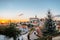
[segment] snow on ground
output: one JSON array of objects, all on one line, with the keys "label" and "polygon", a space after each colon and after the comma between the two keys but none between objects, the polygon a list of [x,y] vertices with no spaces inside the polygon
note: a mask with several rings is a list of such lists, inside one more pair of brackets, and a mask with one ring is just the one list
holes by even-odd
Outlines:
[{"label": "snow on ground", "polygon": [[56,37],[54,37],[53,40],[60,40],[60,36]]},{"label": "snow on ground", "polygon": [[[0,35],[0,40],[5,40],[5,37],[4,35]],[[23,40],[29,40],[27,38],[27,34],[25,35],[23,35]],[[60,36],[56,37],[55,37],[51,40],[60,40]],[[30,39],[34,38],[32,39],[36,38],[34,35],[31,35],[32,38]],[[6,39],[7,40],[13,40],[13,38],[9,38],[11,39]],[[22,36],[18,38],[21,40],[22,38]]]},{"label": "snow on ground", "polygon": [[0,40],[4,40],[5,35],[4,37],[4,35],[0,35]]}]

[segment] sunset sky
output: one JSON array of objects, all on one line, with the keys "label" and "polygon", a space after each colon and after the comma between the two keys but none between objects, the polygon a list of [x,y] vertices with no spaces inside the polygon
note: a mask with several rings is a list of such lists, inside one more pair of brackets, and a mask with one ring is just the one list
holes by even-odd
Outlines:
[{"label": "sunset sky", "polygon": [[[44,17],[46,16],[44,15],[46,15],[48,10],[50,9],[52,13],[52,14],[56,15],[60,15],[60,0],[0,0],[0,18],[6,18],[10,19],[10,18],[14,19],[18,18],[16,19],[22,18],[20,19],[25,19],[30,17],[34,17],[36,14],[39,18]],[[20,16],[17,16],[21,14],[23,14],[23,15],[19,17]]]}]

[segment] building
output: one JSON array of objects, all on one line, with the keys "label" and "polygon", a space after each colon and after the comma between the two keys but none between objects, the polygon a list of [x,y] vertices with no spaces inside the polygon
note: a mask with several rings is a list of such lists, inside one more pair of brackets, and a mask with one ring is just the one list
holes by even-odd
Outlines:
[{"label": "building", "polygon": [[40,21],[39,17],[38,19],[37,16],[33,17],[35,18],[30,18],[29,22],[30,20],[30,24],[35,25],[39,25]]}]

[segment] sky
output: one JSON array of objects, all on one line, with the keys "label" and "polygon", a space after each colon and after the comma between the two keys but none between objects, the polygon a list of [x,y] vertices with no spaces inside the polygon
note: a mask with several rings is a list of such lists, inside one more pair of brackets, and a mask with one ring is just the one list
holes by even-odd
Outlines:
[{"label": "sky", "polygon": [[[17,19],[24,19],[28,18],[33,17],[36,15],[39,17],[37,18],[42,18],[46,16],[48,10],[50,9],[51,13],[54,15],[60,15],[60,0],[0,0],[0,18],[5,18],[10,19],[10,18],[15,19],[19,18]],[[20,14],[24,14],[20,16],[19,17]]]}]

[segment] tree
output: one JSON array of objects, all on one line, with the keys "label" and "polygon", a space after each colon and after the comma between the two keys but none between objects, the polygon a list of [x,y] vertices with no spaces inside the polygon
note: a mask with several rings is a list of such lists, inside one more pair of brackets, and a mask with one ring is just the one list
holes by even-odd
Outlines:
[{"label": "tree", "polygon": [[49,39],[47,40],[52,40],[52,36],[57,33],[55,22],[53,21],[52,16],[50,12],[50,11],[49,9],[47,17],[49,18],[46,18],[46,19],[43,32],[43,36],[47,37],[46,38],[46,40]]},{"label": "tree", "polygon": [[9,26],[10,27],[5,28],[5,36],[7,36],[9,38],[13,37],[14,40],[16,40],[16,39],[20,34],[21,31],[20,31],[16,28],[14,24],[11,23]]},{"label": "tree", "polygon": [[42,29],[43,37],[41,39],[40,37],[37,39],[35,40],[52,40],[52,36],[53,38],[55,35],[55,37],[59,35],[60,35],[60,31],[59,33],[57,29],[56,31],[56,26],[54,20],[51,18],[53,18],[50,12],[50,11],[49,9],[47,17],[45,21],[43,31]]}]

